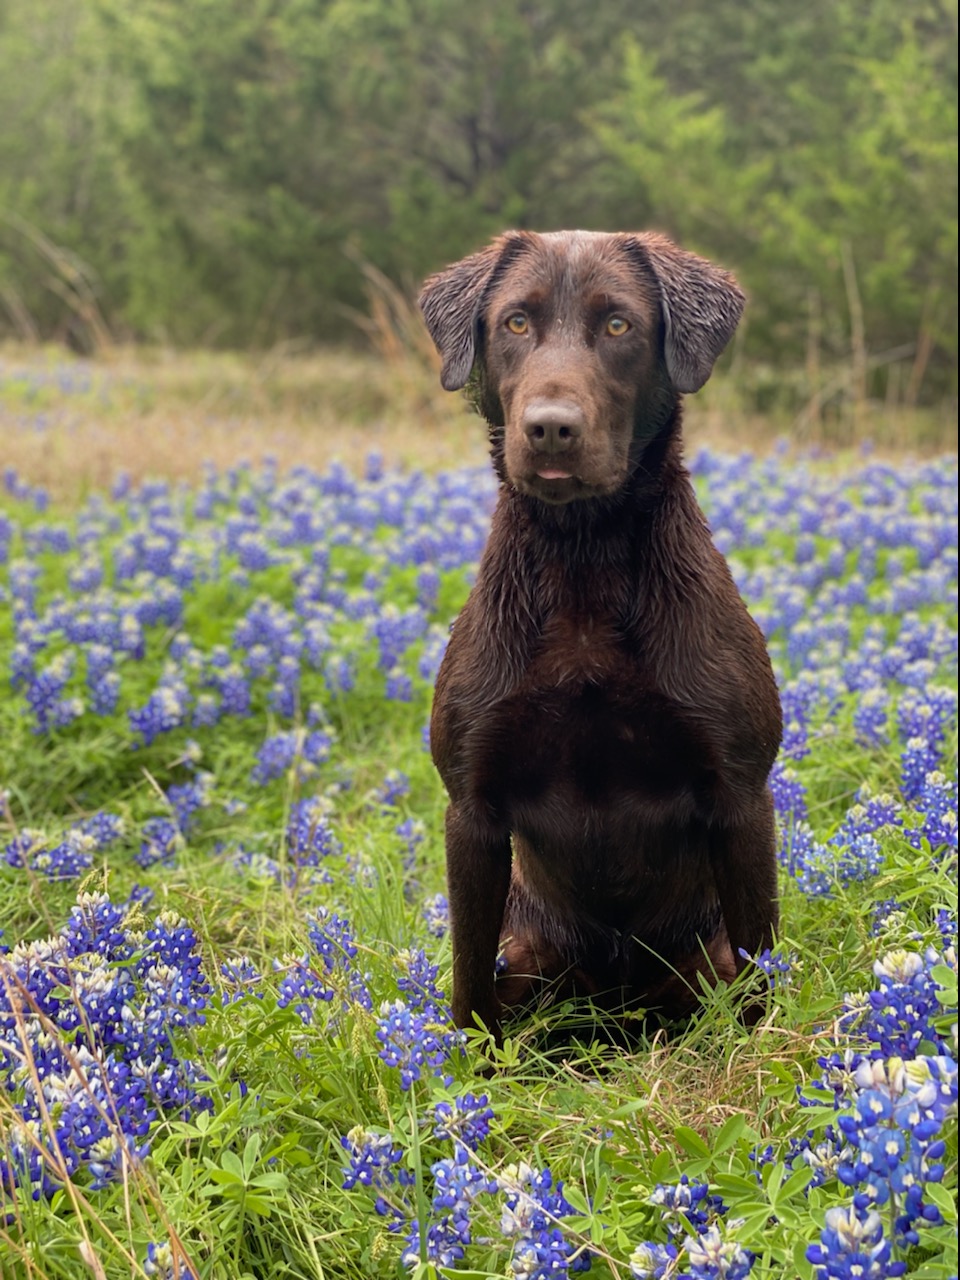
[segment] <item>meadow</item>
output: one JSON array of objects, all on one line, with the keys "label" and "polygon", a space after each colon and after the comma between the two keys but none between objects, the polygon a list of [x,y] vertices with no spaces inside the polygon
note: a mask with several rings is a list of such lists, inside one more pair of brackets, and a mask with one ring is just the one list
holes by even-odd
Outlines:
[{"label": "meadow", "polygon": [[431,371],[350,356],[244,367],[152,360],[101,365],[0,354],[0,419],[5,451],[0,520],[0,1279],[351,1280],[452,1275],[537,1280],[585,1273],[610,1280],[949,1280],[957,1275],[957,455],[826,451],[809,421],[788,445],[747,423],[751,447],[717,427],[728,405],[722,383],[690,411],[688,463],[713,532],[770,647],[784,706],[784,746],[771,778],[778,816],[782,927],[776,950],[751,958],[766,976],[766,1015],[747,1033],[730,989],[707,990],[693,1023],[652,1034],[638,1025],[626,1051],[582,1004],[553,1005],[508,1025],[504,1049],[451,1027],[442,827],[445,800],[427,751],[430,692],[453,618],[469,591],[495,497],[480,424],[430,389]]}]

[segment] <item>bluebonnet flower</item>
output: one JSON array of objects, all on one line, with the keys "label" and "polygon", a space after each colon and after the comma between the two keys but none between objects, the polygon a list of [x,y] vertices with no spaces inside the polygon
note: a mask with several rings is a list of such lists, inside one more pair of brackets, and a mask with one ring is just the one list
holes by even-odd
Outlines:
[{"label": "bluebonnet flower", "polygon": [[936,748],[942,742],[949,727],[957,722],[957,692],[946,686],[928,686],[921,695],[907,695],[899,700],[897,708],[897,719],[899,734],[903,741],[919,738]]},{"label": "bluebonnet flower", "polygon": [[252,572],[265,570],[278,562],[278,557],[271,549],[267,540],[260,530],[241,532],[235,541],[235,549],[240,563],[243,568]]},{"label": "bluebonnet flower", "polygon": [[264,994],[261,988],[262,976],[253,963],[249,956],[241,955],[221,962],[220,971],[224,984],[224,1004],[235,1002],[250,994],[262,999]]},{"label": "bluebonnet flower", "polygon": [[901,779],[900,788],[903,795],[908,801],[915,801],[920,795],[928,775],[938,770],[941,754],[939,743],[917,736],[909,739],[901,755]]},{"label": "bluebonnet flower", "polygon": [[361,1126],[356,1126],[339,1140],[350,1159],[341,1184],[344,1190],[353,1190],[358,1185],[376,1192],[375,1209],[380,1216],[403,1220],[404,1209],[392,1201],[395,1187],[401,1189],[413,1185],[414,1173],[401,1165],[405,1155],[404,1148],[394,1143],[389,1134],[371,1132]]},{"label": "bluebonnet flower", "polygon": [[433,1006],[428,1004],[414,1009],[400,999],[382,1004],[375,1036],[382,1046],[378,1055],[386,1064],[399,1070],[402,1090],[407,1091],[420,1078],[425,1070],[435,1075],[440,1075],[455,1047],[462,1042],[462,1035],[454,1030],[445,1016]]},{"label": "bluebonnet flower", "polygon": [[[19,946],[0,961],[0,1050],[0,1065],[8,1074],[13,1061],[34,1063],[34,1070],[8,1078],[8,1100],[19,1118],[12,1141],[0,1158],[0,1186],[28,1185],[37,1194],[50,1194],[63,1178],[83,1171],[92,1190],[107,1184],[148,1153],[150,1123],[168,1107],[186,1113],[206,1103],[198,1092],[201,1076],[192,1061],[176,1056],[169,1031],[202,1023],[209,990],[196,951],[196,936],[178,917],[162,913],[148,930],[130,928],[128,907],[100,894],[81,894],[63,931],[55,937]],[[59,1035],[48,1034],[50,1023],[59,1029]]]},{"label": "bluebonnet flower", "polygon": [[251,645],[245,656],[243,664],[249,677],[254,680],[271,674],[274,668],[274,656],[269,647],[261,642]]},{"label": "bluebonnet flower", "polygon": [[440,1160],[431,1166],[434,1183],[434,1192],[431,1204],[431,1219],[425,1233],[418,1219],[414,1219],[407,1234],[407,1246],[400,1260],[409,1267],[419,1264],[421,1255],[446,1267],[453,1267],[464,1258],[465,1249],[471,1242],[471,1227],[470,1216],[474,1201],[480,1194],[494,1194],[497,1188],[496,1179],[489,1177],[472,1161],[465,1147],[459,1147],[453,1157]]},{"label": "bluebonnet flower", "polygon": [[629,1260],[631,1278],[635,1280],[665,1280],[677,1274],[676,1269],[678,1251],[675,1245],[650,1242],[643,1242],[634,1248]]},{"label": "bluebonnet flower", "polygon": [[434,1105],[434,1134],[437,1138],[454,1140],[474,1152],[488,1136],[494,1113],[486,1094],[476,1095],[468,1093],[448,1101],[442,1101]]},{"label": "bluebonnet flower", "polygon": [[320,957],[327,973],[338,977],[345,1005],[356,1004],[365,1009],[372,1009],[372,1000],[367,987],[366,978],[352,962],[359,952],[349,922],[343,917],[325,907],[320,907],[312,919],[309,929],[309,937]]},{"label": "bluebonnet flower", "polygon": [[880,936],[904,918],[905,908],[903,904],[896,899],[890,898],[874,904],[872,911],[872,921],[871,932],[873,936]]},{"label": "bluebonnet flower", "polygon": [[423,636],[427,627],[427,616],[420,607],[402,611],[395,604],[387,603],[370,625],[370,632],[379,644],[379,668],[386,672],[393,670],[408,647]]},{"label": "bluebonnet flower", "polygon": [[892,1260],[891,1243],[884,1237],[881,1217],[875,1212],[862,1213],[851,1207],[838,1206],[826,1211],[826,1224],[821,1233],[820,1244],[812,1245],[806,1251],[806,1258],[817,1267],[817,1280],[892,1280],[906,1272],[906,1262]]},{"label": "bluebonnet flower", "polygon": [[143,822],[141,829],[141,845],[139,853],[134,857],[137,864],[145,869],[158,863],[170,863],[183,844],[181,833],[176,823],[166,818],[153,818]]},{"label": "bluebonnet flower", "polygon": [[214,683],[220,698],[220,714],[245,717],[251,713],[252,695],[249,682],[240,666],[234,662],[216,675]]},{"label": "bluebonnet flower", "polygon": [[848,996],[845,1005],[847,1013],[844,1024],[848,1031],[855,1030],[873,1044],[883,1057],[914,1058],[924,1043],[933,1046],[937,1052],[947,1052],[947,1046],[938,1033],[934,1020],[942,1010],[936,995],[941,988],[930,973],[935,965],[951,961],[930,947],[924,955],[903,949],[891,950],[874,964],[874,973],[878,980],[877,989],[862,997]]},{"label": "bluebonnet flower", "polygon": [[755,1258],[754,1254],[737,1243],[735,1239],[722,1233],[719,1225],[715,1223],[695,1235],[684,1237],[683,1248],[688,1269],[686,1273],[688,1280],[745,1280],[752,1269]]},{"label": "bluebonnet flower", "polygon": [[299,729],[279,732],[266,739],[257,754],[257,762],[251,773],[251,780],[262,785],[273,779],[281,776],[296,763],[298,777],[302,782],[315,774],[319,765],[329,759],[333,741],[331,733],[318,730],[308,732]]},{"label": "bluebonnet flower", "polygon": [[244,874],[258,880],[272,880],[276,883],[292,887],[296,884],[298,871],[296,866],[286,868],[277,860],[269,856],[266,852],[256,849],[250,849],[243,845],[238,845],[229,855],[226,861],[239,873]]},{"label": "bluebonnet flower", "polygon": [[388,700],[404,702],[412,701],[414,694],[412,680],[398,665],[386,673],[385,694]]},{"label": "bluebonnet flower", "polygon": [[691,1181],[684,1173],[677,1184],[657,1184],[650,1196],[650,1203],[661,1209],[661,1220],[665,1222],[671,1238],[676,1238],[689,1226],[698,1234],[717,1217],[725,1214],[727,1209],[720,1196],[711,1195],[709,1185],[695,1180]]},{"label": "bluebonnet flower", "polygon": [[69,531],[64,525],[43,524],[36,524],[25,530],[24,536],[27,549],[31,554],[38,554],[48,550],[63,555],[72,549],[73,542]]},{"label": "bluebonnet flower", "polygon": [[793,768],[778,758],[771,771],[769,785],[773,796],[776,813],[783,823],[793,826],[807,820],[807,806],[806,789]]},{"label": "bluebonnet flower", "polygon": [[833,1125],[827,1124],[822,1131],[808,1130],[802,1139],[791,1139],[788,1152],[784,1160],[785,1167],[792,1171],[799,1160],[814,1172],[807,1190],[836,1180],[840,1163],[844,1156],[846,1145],[842,1136]]},{"label": "bluebonnet flower", "polygon": [[197,1280],[196,1274],[178,1248],[176,1255],[172,1246],[168,1243],[149,1243],[143,1266],[144,1273],[149,1277],[159,1280]]},{"label": "bluebonnet flower", "polygon": [[740,956],[754,965],[766,976],[771,990],[788,983],[789,975],[795,970],[796,957],[788,958],[767,948],[754,957],[740,947],[739,952]]},{"label": "bluebonnet flower", "polygon": [[411,1007],[419,1009],[442,1005],[445,1000],[444,992],[435,984],[439,971],[438,966],[433,964],[423,950],[401,950],[397,956],[397,963],[401,971],[397,981],[398,989],[405,994]]},{"label": "bluebonnet flower", "polygon": [[[818,1082],[814,1084],[815,1089],[831,1095],[834,1108],[838,1110],[849,1102],[855,1090],[855,1073],[857,1068],[865,1058],[865,1054],[847,1046],[841,1050],[819,1056],[816,1061],[822,1070],[822,1074]],[[812,1102],[800,1095],[799,1102],[803,1105],[808,1105]]]},{"label": "bluebonnet flower", "polygon": [[328,691],[333,695],[350,693],[354,688],[356,676],[355,663],[351,656],[344,654],[333,652],[328,654],[323,664],[323,674]]},{"label": "bluebonnet flower", "polygon": [[872,835],[886,828],[900,827],[903,820],[903,809],[894,797],[886,794],[873,795],[867,787],[862,787],[830,843],[841,845],[853,842],[866,835]]},{"label": "bluebonnet flower", "polygon": [[442,938],[449,929],[449,904],[445,895],[439,893],[424,901],[422,913],[428,929],[431,935],[437,938]]},{"label": "bluebonnet flower", "polygon": [[112,715],[118,706],[121,690],[121,679],[117,673],[112,671],[106,673],[90,686],[91,699],[91,709],[95,715],[106,717]]},{"label": "bluebonnet flower", "polygon": [[332,985],[321,976],[307,958],[290,958],[281,967],[285,972],[280,984],[277,1003],[281,1009],[292,1005],[304,1023],[309,1024],[314,1020],[314,1001],[328,1002],[333,1000],[336,993]]},{"label": "bluebonnet flower", "polygon": [[35,650],[30,644],[20,641],[14,645],[10,657],[10,681],[13,688],[17,689],[33,681],[36,673],[36,663]]},{"label": "bluebonnet flower", "polygon": [[884,854],[876,838],[871,834],[860,835],[845,841],[842,834],[825,844],[816,843],[803,828],[795,828],[794,843],[790,855],[793,865],[791,869],[802,891],[810,897],[823,897],[832,895],[836,886],[863,880],[877,874],[883,865]]},{"label": "bluebonnet flower", "polygon": [[434,566],[424,566],[419,569],[416,579],[418,602],[422,609],[428,612],[435,608],[441,583],[440,576]]},{"label": "bluebonnet flower", "polygon": [[118,815],[101,810],[74,824],[72,830],[91,838],[94,843],[93,847],[97,851],[104,850],[123,838],[126,828],[125,820]]},{"label": "bluebonnet flower", "polygon": [[957,1066],[951,1058],[945,1055],[906,1062],[900,1059],[861,1061],[855,1072],[857,1091],[850,1111],[838,1117],[838,1125],[846,1142],[836,1171],[840,1182],[854,1189],[853,1207],[859,1214],[891,1202],[896,1213],[894,1224],[896,1242],[904,1248],[919,1243],[916,1222],[937,1226],[943,1221],[936,1204],[923,1201],[924,1185],[943,1180],[945,1144],[939,1135],[946,1115],[955,1109],[957,1098]]},{"label": "bluebonnet flower", "polygon": [[113,670],[115,659],[114,650],[106,644],[91,643],[85,648],[86,664],[86,678],[88,687],[92,689],[105,675]]},{"label": "bluebonnet flower", "polygon": [[385,773],[382,783],[372,792],[372,800],[385,811],[396,806],[400,799],[410,793],[410,780],[406,774],[398,770],[390,770]]},{"label": "bluebonnet flower", "polygon": [[73,654],[68,651],[51,660],[45,668],[36,672],[26,689],[26,698],[33,712],[35,720],[34,729],[36,733],[47,733],[52,728],[66,726],[83,714],[84,707],[81,699],[76,696],[65,696],[66,686],[72,676],[74,665]]},{"label": "bluebonnet flower", "polygon": [[501,1233],[514,1241],[511,1263],[516,1280],[541,1280],[590,1270],[590,1253],[567,1238],[558,1219],[573,1216],[575,1211],[564,1196],[562,1182],[555,1183],[548,1167],[538,1170],[523,1162],[518,1168],[510,1170],[499,1180],[506,1197],[501,1219]]},{"label": "bluebonnet flower", "polygon": [[428,630],[421,654],[418,663],[418,671],[422,678],[432,684],[435,679],[442,659],[449,641],[449,628],[433,624]]},{"label": "bluebonnet flower", "polygon": [[917,848],[921,848],[924,839],[934,852],[943,848],[956,850],[958,846],[957,805],[957,783],[955,778],[952,782],[938,770],[926,774],[913,803],[912,809],[921,816],[921,826],[905,831],[908,842]]},{"label": "bluebonnet flower", "polygon": [[221,706],[220,699],[214,694],[203,692],[196,695],[191,718],[191,725],[196,728],[208,728],[218,723],[221,715]]},{"label": "bluebonnet flower", "polygon": [[181,683],[162,684],[150,697],[143,707],[130,710],[128,716],[131,730],[142,737],[144,746],[150,746],[159,735],[170,731],[185,723],[191,697],[185,685]]},{"label": "bluebonnet flower", "polygon": [[182,834],[187,834],[194,824],[197,811],[210,805],[212,788],[214,780],[213,775],[207,772],[197,774],[192,782],[172,785],[167,789],[166,796],[174,813],[177,825]]},{"label": "bluebonnet flower", "polygon": [[50,842],[42,831],[25,827],[5,848],[5,860],[13,868],[24,868],[43,875],[50,880],[73,879],[92,866],[93,854],[97,849],[96,838],[79,830],[69,831],[61,841]]},{"label": "bluebonnet flower", "polygon": [[412,872],[416,866],[416,851],[425,839],[426,829],[423,822],[419,819],[407,818],[396,826],[396,833],[404,842],[402,857],[403,868],[407,872]]},{"label": "bluebonnet flower", "polygon": [[298,658],[286,654],[280,657],[277,667],[276,678],[268,694],[268,705],[279,716],[289,719],[296,717],[299,703],[301,672]]},{"label": "bluebonnet flower", "polygon": [[317,867],[323,859],[341,852],[341,847],[330,827],[328,819],[330,803],[320,798],[309,798],[298,802],[291,808],[285,834],[286,851],[290,861],[301,867]]},{"label": "bluebonnet flower", "polygon": [[304,656],[309,666],[316,670],[321,670],[326,656],[331,650],[333,643],[329,633],[328,623],[323,617],[309,617],[303,625],[304,649]]}]

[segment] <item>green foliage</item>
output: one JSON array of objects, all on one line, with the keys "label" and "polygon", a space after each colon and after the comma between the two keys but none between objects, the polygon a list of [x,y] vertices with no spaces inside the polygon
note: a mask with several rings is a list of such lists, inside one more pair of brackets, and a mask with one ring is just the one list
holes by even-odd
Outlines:
[{"label": "green foliage", "polygon": [[604,0],[597,4],[394,0],[151,0],[134,6],[115,0],[77,7],[62,0],[9,0],[0,30],[0,325],[21,336],[55,335],[94,347],[113,334],[186,343],[264,346],[284,337],[340,338],[349,327],[344,308],[365,306],[359,255],[411,290],[421,276],[507,226],[659,227],[739,270],[753,300],[741,353],[759,366],[859,361],[855,389],[905,400],[956,389],[956,11],[950,0],[903,5],[821,0],[793,9],[773,0],[650,3]]}]

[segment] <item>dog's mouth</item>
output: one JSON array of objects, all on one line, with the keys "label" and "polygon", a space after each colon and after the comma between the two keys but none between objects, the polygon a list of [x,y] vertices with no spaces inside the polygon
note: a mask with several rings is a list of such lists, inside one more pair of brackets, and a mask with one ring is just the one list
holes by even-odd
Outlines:
[{"label": "dog's mouth", "polygon": [[551,464],[542,464],[532,468],[514,482],[520,491],[548,503],[563,504],[591,496],[593,489],[585,480],[570,469]]}]

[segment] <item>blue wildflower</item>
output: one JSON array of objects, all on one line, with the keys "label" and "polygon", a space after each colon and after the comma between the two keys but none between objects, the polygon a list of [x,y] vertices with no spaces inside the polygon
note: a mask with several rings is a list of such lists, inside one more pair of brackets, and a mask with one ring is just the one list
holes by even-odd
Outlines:
[{"label": "blue wildflower", "polygon": [[399,1069],[401,1088],[405,1091],[420,1079],[425,1069],[435,1075],[440,1075],[454,1048],[463,1041],[461,1034],[455,1031],[441,1013],[430,1004],[414,1009],[400,999],[380,1005],[380,1016],[375,1034],[382,1047],[378,1055],[387,1065]]},{"label": "blue wildflower", "polygon": [[906,1262],[892,1260],[891,1243],[884,1237],[881,1217],[875,1212],[862,1213],[851,1207],[838,1206],[826,1211],[826,1224],[820,1235],[820,1244],[810,1246],[806,1252],[807,1259],[817,1267],[817,1280],[893,1280],[906,1272]]}]

